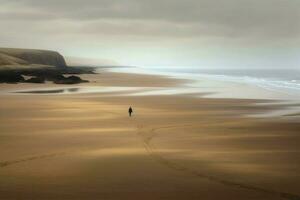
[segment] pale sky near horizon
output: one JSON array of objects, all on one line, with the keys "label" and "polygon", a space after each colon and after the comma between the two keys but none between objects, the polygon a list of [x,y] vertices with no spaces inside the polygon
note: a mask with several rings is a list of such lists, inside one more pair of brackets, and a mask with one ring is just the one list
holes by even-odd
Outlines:
[{"label": "pale sky near horizon", "polygon": [[75,61],[82,60],[93,64],[147,66],[187,66],[215,68],[223,67],[232,68],[262,68],[266,67],[280,69],[293,68],[300,69],[300,0],[294,0],[0,0],[0,27],[1,47],[34,48],[56,50]]}]

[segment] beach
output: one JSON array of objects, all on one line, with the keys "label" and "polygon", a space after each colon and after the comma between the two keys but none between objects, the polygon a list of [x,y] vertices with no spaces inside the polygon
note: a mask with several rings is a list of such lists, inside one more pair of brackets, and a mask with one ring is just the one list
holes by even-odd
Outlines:
[{"label": "beach", "polygon": [[[204,98],[206,91],[196,93],[146,93],[156,88],[173,88],[189,82],[187,80],[170,78],[160,76],[106,72],[98,74],[81,76],[90,82],[77,86],[66,86],[67,90],[60,88],[64,86],[51,84],[1,84],[0,115],[0,199],[103,199],[107,200],[130,199],[161,200],[194,199],[213,200],[218,199],[257,200],[300,199],[300,129],[299,116],[248,117],[270,112],[285,107],[264,99]],[[50,88],[55,91],[51,93],[35,92],[45,88]],[[130,105],[134,108],[133,116],[129,117],[127,111]],[[98,90],[90,90],[96,86]]]}]

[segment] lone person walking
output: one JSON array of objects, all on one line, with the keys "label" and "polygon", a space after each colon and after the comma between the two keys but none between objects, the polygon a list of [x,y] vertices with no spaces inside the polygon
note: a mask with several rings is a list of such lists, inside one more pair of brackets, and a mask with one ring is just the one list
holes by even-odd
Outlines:
[{"label": "lone person walking", "polygon": [[132,107],[131,108],[130,106],[128,111],[130,118],[132,115],[133,111]]}]

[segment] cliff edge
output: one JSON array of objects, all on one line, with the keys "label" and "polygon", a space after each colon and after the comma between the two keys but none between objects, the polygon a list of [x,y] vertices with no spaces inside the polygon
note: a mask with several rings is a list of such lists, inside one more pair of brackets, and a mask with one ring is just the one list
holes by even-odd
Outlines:
[{"label": "cliff edge", "polygon": [[[73,74],[90,74],[94,73],[94,68],[88,67],[68,67],[63,56],[57,52],[53,51],[45,50],[19,49],[11,48],[0,48],[0,83],[45,83],[46,81],[50,81],[57,84],[75,84],[89,82],[78,77]],[[67,77],[64,75],[73,75]]]},{"label": "cliff edge", "polygon": [[22,49],[8,48],[0,48],[0,66],[7,65],[33,65],[31,64],[40,65],[45,65],[49,66],[62,67],[62,68],[67,66],[64,58],[61,54],[57,53],[59,52],[44,50]]}]

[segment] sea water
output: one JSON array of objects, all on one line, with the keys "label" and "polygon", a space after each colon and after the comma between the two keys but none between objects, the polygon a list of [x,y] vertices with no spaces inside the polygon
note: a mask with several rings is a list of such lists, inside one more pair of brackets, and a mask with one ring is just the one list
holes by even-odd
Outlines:
[{"label": "sea water", "polygon": [[284,69],[286,70],[278,69],[206,69],[194,67],[129,67],[123,67],[121,68],[115,68],[111,70],[114,71],[132,73],[149,74],[162,75],[181,79],[185,79],[193,81],[178,88],[178,91],[185,92],[183,91],[189,92],[194,91],[195,93],[202,92],[209,95],[205,95],[208,97],[236,98],[259,99],[268,99],[291,100],[300,100],[300,70],[294,69]]}]

